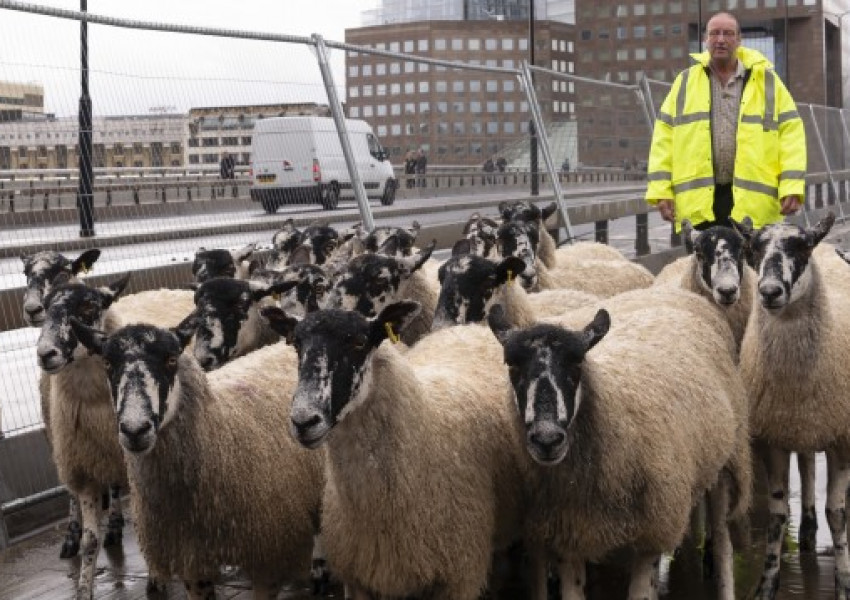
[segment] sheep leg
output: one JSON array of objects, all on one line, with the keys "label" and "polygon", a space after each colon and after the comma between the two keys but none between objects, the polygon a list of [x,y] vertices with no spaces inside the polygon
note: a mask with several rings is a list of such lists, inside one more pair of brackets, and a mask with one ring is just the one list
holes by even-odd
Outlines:
[{"label": "sheep leg", "polygon": [[189,600],[215,600],[215,587],[213,582],[209,580],[186,580],[184,584]]},{"label": "sheep leg", "polygon": [[797,460],[801,486],[801,520],[798,538],[800,552],[816,552],[816,535],[818,527],[815,503],[815,453],[797,453]]},{"label": "sheep leg", "polygon": [[561,594],[561,600],[585,600],[586,571],[585,562],[581,557],[571,556],[565,560],[561,560],[559,564],[559,571]]},{"label": "sheep leg", "polygon": [[77,495],[81,510],[83,531],[81,541],[81,561],[77,592],[77,600],[90,600],[93,596],[94,579],[100,543],[99,536],[99,525],[102,513],[100,491],[96,488],[89,488]]},{"label": "sheep leg", "polygon": [[528,544],[528,552],[529,558],[528,565],[529,575],[528,579],[529,583],[529,600],[547,600],[548,596],[547,580],[548,578],[548,564],[546,554],[543,548],[535,544]]},{"label": "sheep leg", "polygon": [[69,493],[69,521],[66,535],[60,550],[60,559],[66,559],[76,556],[80,548],[80,541],[82,533],[81,523],[82,519],[78,498],[73,493]]},{"label": "sheep leg", "polygon": [[121,544],[123,537],[123,528],[125,524],[120,497],[120,486],[114,485],[110,487],[110,499],[108,523],[103,545],[107,547]]},{"label": "sheep leg", "polygon": [[763,572],[756,593],[756,598],[764,600],[774,600],[779,587],[781,550],[789,514],[788,496],[789,478],[790,452],[779,448],[769,447],[765,449],[764,456],[768,479],[768,498],[769,520]]},{"label": "sheep leg", "polygon": [[713,564],[717,579],[717,600],[734,600],[735,596],[733,564],[733,551],[728,522],[728,515],[730,504],[730,482],[728,476],[724,471],[719,479],[717,484],[709,493],[707,507],[710,526],[713,533],[712,540]]},{"label": "sheep leg", "polygon": [[835,598],[843,600],[850,599],[850,557],[848,553],[846,525],[846,493],[848,484],[850,480],[850,464],[836,451],[827,451],[827,470],[828,474],[827,493],[826,518],[833,539],[835,566]]},{"label": "sheep leg", "polygon": [[658,569],[661,557],[657,554],[638,554],[634,560],[628,594],[629,600],[658,600]]},{"label": "sheep leg", "polygon": [[311,578],[313,589],[313,595],[326,595],[329,583],[329,574],[327,566],[324,548],[323,549],[321,534],[314,535],[314,541],[311,564]]}]

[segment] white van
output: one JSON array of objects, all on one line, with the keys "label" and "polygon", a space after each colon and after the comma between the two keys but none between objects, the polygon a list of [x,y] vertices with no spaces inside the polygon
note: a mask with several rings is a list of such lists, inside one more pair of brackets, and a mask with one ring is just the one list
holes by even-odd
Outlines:
[{"label": "white van", "polygon": [[[334,121],[331,117],[300,116],[268,118],[256,121],[252,136],[252,186],[250,190],[251,199],[260,203],[267,213],[274,213],[281,205],[319,203],[326,210],[335,210],[342,194],[353,197],[352,185]],[[368,197],[379,199],[383,205],[391,205],[395,199],[397,183],[392,166],[371,128],[365,121],[348,119],[346,124],[354,157]]]}]

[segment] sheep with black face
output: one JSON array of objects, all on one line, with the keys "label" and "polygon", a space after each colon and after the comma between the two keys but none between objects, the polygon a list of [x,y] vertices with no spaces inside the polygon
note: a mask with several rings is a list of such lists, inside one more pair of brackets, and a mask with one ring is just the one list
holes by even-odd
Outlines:
[{"label": "sheep with black face", "polygon": [[601,560],[615,548],[628,547],[635,551],[629,598],[657,597],[655,570],[662,553],[674,550],[684,537],[694,503],[709,491],[719,598],[734,598],[731,543],[726,520],[747,511],[750,481],[745,391],[728,350],[728,333],[716,332],[713,319],[703,320],[692,312],[644,302],[643,308],[636,308],[632,298],[620,307],[616,298],[604,302],[610,310],[582,309],[561,320],[571,325],[542,324],[513,329],[496,306],[487,321],[504,347],[504,360],[508,366],[517,422],[524,426],[526,449],[539,466],[532,471],[534,493],[527,508],[527,540],[534,563],[535,600],[546,598],[546,558],[558,560],[562,598],[584,598],[585,562]]},{"label": "sheep with black face", "polygon": [[111,429],[114,442],[119,443],[127,464],[140,547],[150,570],[166,578],[177,576],[185,582],[190,599],[214,598],[214,585],[224,565],[240,566],[252,581],[255,599],[274,599],[283,582],[307,579],[314,536],[318,531],[321,492],[323,485],[323,453],[307,451],[284,434],[289,424],[288,400],[294,390],[295,353],[283,343],[264,347],[207,375],[188,353],[183,352],[194,330],[191,318],[172,331],[142,324],[122,328],[108,335],[73,320],[72,327],[79,341],[107,365],[107,384],[115,404]]},{"label": "sheep with black face", "polygon": [[499,376],[499,346],[485,327],[454,327],[431,334],[403,354],[391,343],[420,310],[417,302],[403,301],[389,304],[371,320],[354,311],[320,310],[298,320],[268,308],[264,312],[298,352],[299,380],[292,405],[290,431],[307,448],[327,447],[327,474],[322,517],[329,563],[355,594],[354,598],[426,596],[438,600],[477,600],[485,587],[494,549],[506,547],[519,536],[522,517],[525,459],[505,379]]}]

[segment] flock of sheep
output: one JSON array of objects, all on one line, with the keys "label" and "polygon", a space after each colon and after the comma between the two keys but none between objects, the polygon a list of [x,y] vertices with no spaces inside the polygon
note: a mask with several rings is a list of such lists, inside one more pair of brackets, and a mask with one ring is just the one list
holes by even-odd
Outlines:
[{"label": "flock of sheep", "polygon": [[[42,328],[37,347],[44,424],[60,477],[71,493],[71,514],[61,557],[82,556],[76,597],[91,599],[99,547],[121,543],[124,518],[120,500],[127,489],[152,591],[177,577],[191,598],[213,598],[223,567],[238,566],[252,582],[255,598],[275,598],[283,583],[310,578],[320,594],[332,573],[353,600],[405,598],[476,600],[487,589],[494,558],[519,542],[529,561],[527,598],[547,600],[547,579],[557,575],[563,600],[583,598],[588,562],[604,562],[614,550],[627,548],[633,558],[628,598],[657,598],[659,559],[683,542],[695,505],[705,500],[718,599],[734,599],[733,550],[728,523],[747,514],[752,494],[753,455],[764,459],[768,475],[770,526],[758,598],[774,598],[779,585],[779,556],[787,522],[790,451],[810,468],[814,452],[826,451],[829,479],[826,517],[834,544],[836,597],[850,599],[845,494],[850,478],[850,386],[840,362],[850,353],[850,266],[822,241],[834,223],[831,215],[810,229],[780,223],[754,232],[749,222],[699,231],[683,227],[689,253],[654,276],[609,246],[584,242],[558,249],[543,224],[555,209],[521,201],[499,205],[499,216],[472,215],[447,261],[432,259],[433,245],[416,246],[420,226],[336,229],[318,223],[299,231],[290,221],[274,236],[272,252],[201,250],[196,254],[191,287],[124,294],[130,274],[97,288],[79,280],[101,254],[91,249],[72,260],[52,251],[22,257],[28,284],[22,307],[28,324]],[[812,473],[804,478],[802,543],[813,544],[816,521]],[[110,498],[107,531],[101,529],[104,495]]]}]

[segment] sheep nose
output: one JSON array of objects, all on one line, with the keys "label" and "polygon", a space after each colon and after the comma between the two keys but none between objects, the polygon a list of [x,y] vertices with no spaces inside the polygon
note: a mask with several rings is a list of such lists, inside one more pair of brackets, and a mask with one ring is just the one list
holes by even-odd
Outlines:
[{"label": "sheep nose", "polygon": [[25,309],[27,313],[30,317],[36,317],[45,311],[43,307],[44,306],[36,304],[38,305],[25,305]]},{"label": "sheep nose", "polygon": [[312,428],[320,424],[321,420],[320,416],[317,414],[313,414],[305,419],[293,416],[291,420],[293,427],[298,435],[300,436],[308,432]]},{"label": "sheep nose", "polygon": [[726,303],[732,303],[735,299],[735,297],[738,291],[738,288],[733,286],[721,286],[717,288],[718,295],[719,294],[722,300]]},{"label": "sheep nose", "polygon": [[530,435],[530,441],[535,445],[548,454],[554,454],[556,449],[562,445],[565,441],[566,437],[562,430],[547,429],[535,432]]},{"label": "sheep nose", "polygon": [[771,304],[781,296],[782,292],[781,286],[774,284],[765,284],[760,286],[759,287],[759,292],[762,298],[762,301],[767,304]]},{"label": "sheep nose", "polygon": [[137,441],[148,433],[152,429],[152,425],[151,421],[147,420],[142,423],[137,425],[129,425],[124,422],[119,422],[119,432],[133,442]]},{"label": "sheep nose", "polygon": [[208,355],[203,357],[198,361],[200,365],[204,371],[209,371],[214,367],[216,362],[214,356]]}]

